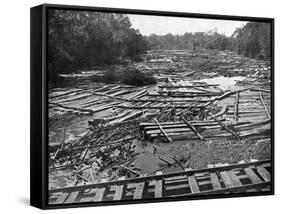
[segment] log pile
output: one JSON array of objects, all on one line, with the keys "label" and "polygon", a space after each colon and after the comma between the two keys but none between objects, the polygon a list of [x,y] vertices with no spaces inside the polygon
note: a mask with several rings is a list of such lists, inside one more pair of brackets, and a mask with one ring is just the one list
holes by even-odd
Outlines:
[{"label": "log pile", "polygon": [[130,177],[134,177],[139,176],[138,169],[132,163],[136,157],[135,148],[136,139],[142,140],[142,136],[138,131],[136,123],[132,123],[120,125],[109,125],[101,121],[98,123],[90,125],[90,130],[74,142],[70,144],[65,144],[49,147],[50,154],[49,169],[50,173],[60,170],[71,169],[71,174],[68,178],[69,185],[72,186],[84,184],[100,182],[102,179],[113,180],[123,176]]},{"label": "log pile", "polygon": [[[49,94],[49,116],[57,115],[72,114],[85,116],[89,125],[85,133],[71,142],[67,142],[65,136],[68,131],[64,126],[62,143],[49,145],[49,172],[71,169],[71,173],[68,178],[68,186],[98,183],[104,180],[116,180],[123,176],[131,178],[140,177],[140,170],[133,164],[138,154],[135,149],[137,143],[162,142],[173,144],[177,141],[193,140],[203,142],[219,139],[225,140],[230,138],[237,141],[253,136],[258,136],[270,138],[271,122],[270,71],[270,65],[264,62],[243,58],[231,52],[215,52],[209,55],[203,52],[175,51],[164,51],[156,57],[154,51],[148,53],[144,62],[136,63],[136,67],[143,72],[152,72],[158,79],[158,85],[139,87],[117,84],[107,84],[88,82],[73,88],[52,89]],[[219,84],[212,84],[206,83],[201,79],[223,75],[229,76],[240,75],[247,76],[243,81],[237,81],[236,87],[230,90],[222,89]],[[161,158],[167,166],[175,166],[185,169],[187,162],[175,156],[172,161]]]}]

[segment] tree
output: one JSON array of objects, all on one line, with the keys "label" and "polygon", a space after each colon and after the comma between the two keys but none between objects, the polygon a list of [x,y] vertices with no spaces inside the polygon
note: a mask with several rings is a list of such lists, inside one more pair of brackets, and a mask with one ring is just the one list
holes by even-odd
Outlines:
[{"label": "tree", "polygon": [[113,64],[121,62],[123,59],[128,58],[134,59],[139,54],[144,52],[147,47],[141,34],[136,30],[132,28],[129,18],[126,15],[122,14],[95,12],[77,11],[57,10],[49,10],[48,41],[49,77],[56,83],[59,79],[57,74],[64,73],[72,73],[82,69],[90,69],[92,66]]},{"label": "tree", "polygon": [[241,28],[236,29],[232,36],[233,42],[232,46],[234,50],[236,50],[238,53],[248,57],[254,58],[265,59],[269,59],[271,55],[271,31],[270,24],[268,23],[254,22],[250,22]]}]

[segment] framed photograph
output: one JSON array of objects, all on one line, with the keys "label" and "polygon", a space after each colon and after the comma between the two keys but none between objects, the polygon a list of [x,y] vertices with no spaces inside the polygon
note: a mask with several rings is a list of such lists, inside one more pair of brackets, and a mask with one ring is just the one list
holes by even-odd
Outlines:
[{"label": "framed photograph", "polygon": [[121,9],[44,4],[31,9],[31,205],[43,209],[172,201],[249,196],[270,195],[274,193],[274,18],[265,18]]}]

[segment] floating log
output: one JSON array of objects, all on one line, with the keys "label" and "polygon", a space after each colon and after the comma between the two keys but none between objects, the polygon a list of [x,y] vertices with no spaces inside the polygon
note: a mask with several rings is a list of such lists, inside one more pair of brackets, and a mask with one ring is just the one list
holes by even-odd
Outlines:
[{"label": "floating log", "polygon": [[66,133],[66,125],[64,125],[63,136],[63,138],[61,146],[60,151],[63,151],[65,147],[65,143]]},{"label": "floating log", "polygon": [[[216,120],[210,119],[212,120],[204,121],[200,121],[196,120],[190,121],[193,125],[209,125],[218,124],[214,121]],[[184,124],[183,122],[177,121],[178,122],[171,121],[167,121],[165,122],[160,122],[161,126],[168,125],[172,125],[170,126],[174,125],[179,124]],[[155,126],[155,123],[143,122],[144,123],[140,123],[140,126]],[[223,119],[219,121],[224,121],[224,119]]]},{"label": "floating log", "polygon": [[122,89],[124,90],[119,90],[115,92],[110,94],[110,96],[115,96],[125,94],[131,93],[132,92],[126,89]]},{"label": "floating log", "polygon": [[135,106],[119,105],[114,106],[118,108],[137,109],[157,109],[170,108],[168,109],[173,108],[177,109],[194,108],[204,108],[209,105],[210,105],[211,102],[209,102],[205,104],[193,105],[168,105],[168,108],[167,105],[151,106]]},{"label": "floating log", "polygon": [[159,128],[161,132],[166,138],[170,143],[173,143],[173,141],[167,134],[161,126],[157,119],[155,117],[154,120],[155,122]]},{"label": "floating log", "polygon": [[251,89],[249,88],[244,88],[246,89],[241,89],[234,91],[230,91],[225,93],[220,96],[213,98],[212,101],[221,100],[232,95],[238,93],[236,92],[241,92]]},{"label": "floating log", "polygon": [[182,115],[180,115],[181,119],[185,122],[188,127],[190,127],[193,132],[202,140],[204,140],[204,139],[192,124],[187,121]]},{"label": "floating log", "polygon": [[77,110],[81,111],[86,112],[92,113],[92,110],[80,108],[75,107],[71,107],[57,103],[49,102],[49,104],[50,104],[61,107],[66,109]]},{"label": "floating log", "polygon": [[68,95],[72,94],[72,93],[76,94],[80,92],[82,93],[86,90],[80,89],[70,89],[70,91],[60,94],[52,96],[52,95],[48,97],[52,99],[53,99]]},{"label": "floating log", "polygon": [[107,97],[113,99],[121,100],[122,101],[128,101],[128,99],[123,98],[115,96],[110,95],[103,93],[97,92],[93,92],[91,93],[98,96],[102,96]]},{"label": "floating log", "polygon": [[234,111],[234,120],[237,121],[238,119],[238,114],[239,108],[238,110],[239,104],[239,92],[236,92],[235,108]]},{"label": "floating log", "polygon": [[117,104],[121,103],[119,102],[111,102],[113,103],[108,103],[103,105],[97,106],[95,106],[91,108],[87,108],[87,110],[89,110],[93,113],[99,112],[113,107]]},{"label": "floating log", "polygon": [[208,102],[212,100],[208,99],[162,99],[164,98],[158,99],[153,99],[150,98],[146,99],[131,99],[128,101],[133,102],[153,102],[166,103],[179,102],[177,103],[190,102]]},{"label": "floating log", "polygon": [[219,86],[219,84],[195,84],[193,85],[158,85],[159,88],[187,88],[202,87],[206,87],[215,86]]},{"label": "floating log", "polygon": [[217,119],[214,115],[211,114],[211,116],[215,121],[216,119],[216,123],[217,122],[226,130],[234,136],[239,138],[238,134],[236,133],[232,130],[226,126],[221,122],[218,120]]},{"label": "floating log", "polygon": [[273,91],[270,90],[258,88],[252,88],[249,90],[254,91],[258,91],[259,93],[259,91],[267,93],[271,93]]},{"label": "floating log", "polygon": [[86,98],[92,96],[92,94],[88,92],[84,94],[84,91],[82,95],[81,92],[79,95],[68,97],[70,98],[63,98],[55,101],[55,102],[60,103],[64,103],[78,101]]},{"label": "floating log", "polygon": [[[165,131],[165,132],[169,134],[169,136],[175,133],[180,134],[188,134],[192,135],[192,133],[195,133],[191,130],[192,129],[185,124],[184,125],[186,126],[178,127],[168,127],[162,126],[162,127]],[[207,134],[217,133],[221,133],[220,127],[222,126],[216,123],[216,126],[203,126],[199,127],[202,133]],[[255,125],[255,124],[253,125],[248,122],[244,121],[245,122],[240,122],[233,126],[238,129],[247,129],[257,127],[255,126],[265,125],[266,123]],[[156,134],[161,134],[160,130],[157,128],[159,127],[155,128],[153,126],[153,129],[145,129],[145,133],[152,136],[153,134],[158,135]]]},{"label": "floating log", "polygon": [[261,91],[259,91],[259,93],[260,99],[262,103],[266,113],[269,119],[271,118],[270,114],[265,103],[264,102],[263,97]]},{"label": "floating log", "polygon": [[145,89],[142,90],[133,95],[128,97],[128,100],[131,100],[139,96],[147,93],[147,90]]}]

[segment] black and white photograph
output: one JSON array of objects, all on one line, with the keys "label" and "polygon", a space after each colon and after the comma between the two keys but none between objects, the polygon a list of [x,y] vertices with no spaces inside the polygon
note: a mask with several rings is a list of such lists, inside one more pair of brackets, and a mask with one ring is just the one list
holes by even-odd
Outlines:
[{"label": "black and white photograph", "polygon": [[47,156],[48,160],[48,205],[62,205],[91,203],[152,201],[171,199],[188,200],[208,196],[242,196],[246,194],[272,194],[273,183],[272,150],[273,145],[272,86],[272,22],[250,19],[201,17],[179,15],[147,14],[140,12],[101,11],[97,10],[57,8],[47,8],[47,46],[48,140]]}]

